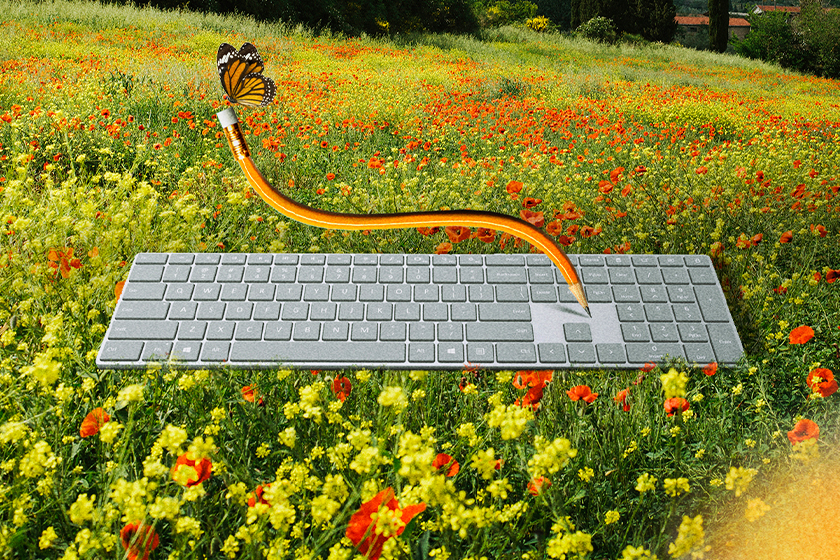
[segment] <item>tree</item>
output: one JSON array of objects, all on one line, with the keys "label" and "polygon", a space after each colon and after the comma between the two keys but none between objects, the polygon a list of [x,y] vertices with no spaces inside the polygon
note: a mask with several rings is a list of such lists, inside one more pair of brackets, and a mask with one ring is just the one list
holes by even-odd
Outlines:
[{"label": "tree", "polygon": [[825,10],[817,0],[802,0],[802,12],[796,23],[796,29],[801,33],[807,57],[813,72],[820,75],[832,78],[840,78],[840,10],[836,9]]},{"label": "tree", "polygon": [[709,0],[709,31],[710,37],[709,48],[714,51],[722,53],[726,50],[729,39],[729,0]]},{"label": "tree", "polygon": [[750,31],[743,40],[733,40],[733,48],[739,55],[775,63],[787,68],[802,71],[807,69],[808,59],[801,37],[793,29],[790,24],[786,13],[774,11],[750,17]]},{"label": "tree", "polygon": [[632,32],[642,35],[646,40],[667,43],[672,41],[677,30],[676,15],[676,9],[672,0],[637,0],[635,18],[636,31]]}]

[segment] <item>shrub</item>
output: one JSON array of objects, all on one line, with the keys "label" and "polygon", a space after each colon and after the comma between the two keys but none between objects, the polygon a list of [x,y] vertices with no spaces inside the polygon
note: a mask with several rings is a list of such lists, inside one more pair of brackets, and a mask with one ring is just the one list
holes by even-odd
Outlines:
[{"label": "shrub", "polygon": [[546,31],[550,28],[551,24],[550,20],[544,16],[540,16],[528,19],[525,23],[528,28],[534,31],[538,32],[542,32]]},{"label": "shrub", "polygon": [[576,31],[578,34],[587,39],[598,42],[611,44],[615,43],[617,39],[617,35],[614,23],[608,18],[600,16],[596,16],[578,27]]},{"label": "shrub", "polygon": [[535,17],[538,9],[537,5],[526,0],[499,0],[487,9],[487,23],[491,25],[504,25],[518,22],[522,22]]}]

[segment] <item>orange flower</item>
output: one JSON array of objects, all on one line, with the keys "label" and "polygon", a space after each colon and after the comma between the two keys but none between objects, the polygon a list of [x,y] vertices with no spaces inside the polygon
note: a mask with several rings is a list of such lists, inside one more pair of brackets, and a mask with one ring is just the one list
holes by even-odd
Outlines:
[{"label": "orange flower", "polygon": [[434,227],[430,228],[426,227],[418,227],[417,230],[421,235],[428,236],[436,234],[440,231],[440,227]]},{"label": "orange flower", "polygon": [[525,395],[521,399],[516,399],[514,404],[518,406],[525,407],[531,406],[532,410],[537,410],[539,407],[539,402],[543,396],[544,388],[544,383],[537,386],[529,388]]},{"label": "orange flower", "polygon": [[187,457],[192,454],[188,452],[183,454],[177,458],[175,465],[171,468],[171,475],[173,480],[187,487],[191,487],[200,484],[211,476],[212,466],[210,459],[204,458],[196,461]]},{"label": "orange flower", "polygon": [[343,376],[339,378],[334,379],[332,386],[332,390],[337,399],[343,403],[350,394],[352,390],[352,384],[349,379]]},{"label": "orange flower", "polygon": [[[354,545],[362,556],[369,560],[378,560],[385,542],[390,538],[401,535],[408,523],[417,515],[426,509],[426,504],[422,503],[401,508],[398,502],[395,498],[393,489],[389,487],[376,494],[371,500],[363,503],[358,511],[351,516],[346,532],[346,536]],[[377,520],[372,517],[384,509],[390,510],[391,516],[377,515]],[[393,519],[393,523],[387,522]]]},{"label": "orange flower", "polygon": [[148,560],[149,554],[159,546],[159,538],[153,526],[147,525],[143,522],[139,521],[126,524],[120,532],[120,540],[123,547],[127,552],[127,560]]},{"label": "orange flower", "polygon": [[258,396],[258,389],[254,386],[247,385],[242,387],[241,391],[243,399],[248,402],[257,404],[259,406],[264,406],[264,402],[262,398]]},{"label": "orange flower", "polygon": [[563,231],[563,224],[562,220],[558,220],[556,219],[551,222],[546,226],[546,230],[550,235],[557,236],[562,235]]},{"label": "orange flower", "polygon": [[527,209],[523,209],[520,213],[520,218],[525,221],[532,224],[536,227],[542,227],[544,224],[544,213],[540,211],[535,212]]},{"label": "orange flower", "polygon": [[780,238],[779,243],[784,244],[791,242],[793,237],[793,233],[790,229],[782,234]]},{"label": "orange flower", "polygon": [[446,468],[445,477],[452,477],[459,473],[460,467],[458,462],[449,455],[444,453],[440,453],[435,458],[432,465],[435,470],[440,470]]},{"label": "orange flower", "polygon": [[448,237],[452,243],[458,243],[465,240],[470,238],[471,231],[469,228],[460,226],[445,226],[445,232]]},{"label": "orange flower", "polygon": [[522,203],[524,207],[528,209],[533,208],[533,207],[542,203],[542,199],[539,199],[531,197],[525,197],[525,198]]},{"label": "orange flower", "polygon": [[809,372],[806,382],[809,387],[814,393],[818,393],[823,397],[827,397],[835,393],[838,389],[838,383],[834,378],[833,373],[830,369],[822,368],[816,368]]},{"label": "orange flower", "polygon": [[117,300],[119,300],[120,297],[123,291],[125,283],[125,281],[120,281],[115,284],[114,293]]},{"label": "orange flower", "polygon": [[61,249],[52,248],[48,252],[48,259],[49,261],[48,266],[59,271],[63,278],[69,277],[72,268],[78,269],[82,267],[81,261],[73,256],[74,249],[65,247]]},{"label": "orange flower", "polygon": [[840,270],[836,270],[830,269],[826,272],[826,276],[825,276],[827,283],[831,284],[835,282],[839,277],[840,279]]},{"label": "orange flower", "polygon": [[494,230],[486,228],[478,228],[474,236],[481,241],[487,243],[491,243],[495,240],[497,232]]},{"label": "orange flower", "polygon": [[511,180],[506,187],[506,191],[511,194],[520,192],[524,186],[523,183],[513,180]]},{"label": "orange flower", "polygon": [[665,401],[663,406],[669,417],[673,415],[678,412],[683,412],[689,409],[689,403],[683,398],[677,397],[673,397],[675,398],[670,398]]},{"label": "orange flower", "polygon": [[435,250],[436,254],[445,254],[449,253],[452,249],[452,244],[447,242],[442,242],[437,246]]},{"label": "orange flower", "polygon": [[252,494],[249,494],[248,501],[248,507],[254,507],[258,503],[268,505],[270,505],[267,500],[263,496],[266,489],[270,488],[271,484],[266,484],[265,486],[261,485],[257,485],[257,486]]},{"label": "orange flower", "polygon": [[704,374],[708,376],[713,376],[717,373],[718,366],[717,362],[712,362],[705,366],[703,369]]},{"label": "orange flower", "polygon": [[625,388],[617,393],[617,394],[613,399],[617,404],[623,408],[623,411],[628,412],[630,409],[630,405],[626,401],[629,394],[629,388]]},{"label": "orange flower", "polygon": [[80,429],[80,436],[84,438],[92,436],[98,433],[103,425],[110,420],[110,416],[101,408],[96,408],[87,414],[82,423]]},{"label": "orange flower", "polygon": [[803,344],[807,342],[813,338],[814,334],[813,329],[809,326],[805,325],[800,326],[795,328],[790,332],[789,339],[790,344]]},{"label": "orange flower", "polygon": [[551,486],[551,481],[542,476],[540,476],[533,479],[528,483],[527,488],[528,492],[535,496],[537,496],[543,492],[546,489]]},{"label": "orange flower", "polygon": [[798,421],[792,430],[787,433],[788,437],[791,443],[795,445],[803,441],[810,439],[818,439],[819,435],[819,426],[814,422],[808,419],[803,419]]},{"label": "orange flower", "polygon": [[334,180],[336,176],[335,175],[334,173],[330,172],[326,174],[326,179],[330,181]]},{"label": "orange flower", "polygon": [[552,370],[524,370],[522,371],[518,371],[512,382],[515,388],[522,389],[532,387],[543,386],[547,383],[552,381],[553,375]]},{"label": "orange flower", "polygon": [[567,391],[567,394],[572,401],[584,400],[588,404],[593,402],[598,397],[598,393],[592,393],[590,388],[586,385],[578,385]]},{"label": "orange flower", "polygon": [[580,230],[581,237],[586,238],[593,237],[599,235],[602,231],[601,227],[594,228],[590,226],[583,226]]}]

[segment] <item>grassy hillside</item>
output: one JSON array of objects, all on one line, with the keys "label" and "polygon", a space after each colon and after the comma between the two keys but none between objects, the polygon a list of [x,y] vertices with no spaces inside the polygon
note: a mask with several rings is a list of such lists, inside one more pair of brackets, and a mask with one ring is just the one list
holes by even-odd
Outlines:
[{"label": "grassy hillside", "polygon": [[[834,377],[840,358],[840,90],[838,82],[791,74],[761,63],[667,46],[608,46],[510,28],[488,32],[480,39],[444,35],[346,39],[242,19],[75,2],[1,2],[0,50],[0,556],[59,558],[137,557],[354,558],[384,542],[383,558],[465,558],[786,558],[791,550],[823,559],[840,545],[829,526],[840,512],[834,474],[840,421]],[[713,258],[748,356],[736,367],[673,363],[642,371],[464,372],[185,370],[170,362],[142,371],[98,371],[93,362],[116,303],[115,291],[138,252],[529,252],[529,244],[492,232],[408,231],[328,232],[285,220],[252,194],[228,149],[213,115],[226,106],[214,67],[219,43],[255,43],[279,89],[274,103],[261,109],[236,109],[261,170],[298,201],[334,211],[362,213],[454,208],[486,209],[521,217],[543,228],[571,253],[699,253]],[[800,540],[789,521],[808,517],[813,530]],[[819,517],[794,497],[806,494],[824,507]],[[680,398],[687,409],[670,415],[665,403]]]}]

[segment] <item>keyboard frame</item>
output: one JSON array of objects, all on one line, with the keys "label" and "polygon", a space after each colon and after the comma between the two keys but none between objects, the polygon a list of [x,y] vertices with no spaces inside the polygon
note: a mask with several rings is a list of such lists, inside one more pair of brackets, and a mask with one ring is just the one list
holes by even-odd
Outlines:
[{"label": "keyboard frame", "polygon": [[[97,356],[96,364],[99,369],[134,369],[147,367],[150,363],[165,362],[187,369],[214,369],[222,367],[241,369],[274,369],[284,367],[310,369],[409,369],[458,370],[470,367],[485,369],[638,369],[649,363],[663,364],[673,359],[670,353],[663,357],[661,349],[681,347],[682,356],[675,358],[701,366],[714,361],[722,365],[734,365],[743,356],[743,348],[711,261],[707,255],[569,255],[577,269],[589,301],[592,318],[588,317],[569,291],[561,274],[544,254],[465,254],[461,255],[351,254],[297,253],[291,254],[225,253],[141,253],[136,256]],[[140,357],[163,331],[175,329],[171,342],[176,345],[183,339],[175,320],[147,319],[143,326],[149,337],[114,343],[118,336],[140,336],[125,333],[125,321],[116,317],[131,309],[139,316],[160,314],[158,310],[178,301],[163,294],[159,300],[134,300],[131,295],[141,285],[162,284],[168,272],[164,267],[160,281],[143,277],[145,273],[165,261],[165,266],[181,264],[189,259],[196,266],[218,260],[218,266],[243,260],[249,264],[263,264],[270,259],[272,267],[296,266],[294,286],[298,284],[299,267],[303,266],[347,258],[352,262],[348,282],[316,282],[308,285],[351,285],[355,267],[376,266],[376,285],[384,285],[383,296],[389,294],[388,283],[379,281],[382,267],[399,266],[390,262],[401,261],[404,268],[414,266],[430,268],[428,285],[465,285],[466,307],[477,304],[476,320],[488,317],[490,321],[465,321],[460,340],[446,340],[439,323],[452,323],[453,301],[448,302],[447,320],[411,321],[425,324],[434,323],[432,360],[414,361],[421,350],[430,348],[427,340],[408,340],[410,325],[405,328],[405,341],[343,341],[291,341],[291,330],[299,320],[264,321],[261,328],[282,330],[287,323],[290,341],[261,342],[233,340],[235,326],[231,326],[229,335],[235,351],[228,353],[228,361],[131,359],[116,361],[105,358],[106,352],[130,347],[130,355],[141,341]],[[516,286],[521,284],[507,284],[506,276],[542,279],[533,285],[544,295],[549,288],[557,294],[555,302],[529,302],[530,320],[518,323],[531,326],[532,341],[517,339],[530,336],[506,320],[505,314],[523,313],[522,302],[480,302],[473,299],[472,284],[461,282],[462,274],[458,272],[455,282],[435,282],[435,270],[452,266],[468,268],[482,266],[485,286],[491,285],[494,296],[517,297],[515,288],[499,290],[499,286]],[[293,361],[263,361],[255,359],[266,349],[296,354]],[[637,286],[642,297],[639,301],[605,302],[605,297],[618,298],[620,294],[632,294],[631,286]],[[688,285],[695,300],[678,309],[681,291]],[[505,361],[482,362],[481,352],[501,357],[504,350]],[[625,339],[645,332],[649,333],[649,343],[633,342]],[[703,342],[693,343],[684,340],[706,334],[709,348],[700,348]],[[381,325],[399,323],[391,313],[391,320],[377,322],[377,335],[383,333]],[[652,301],[644,301],[644,287],[663,286],[661,290],[650,288]],[[285,285],[290,283],[269,278],[254,283]],[[662,277],[663,283],[644,284],[645,273],[648,278]],[[663,341],[678,337],[679,342],[656,342],[652,325]],[[494,283],[487,283],[488,268],[494,268]],[[653,354],[641,351],[643,343],[654,348]],[[627,271],[641,270],[644,274],[633,272],[633,282],[629,282]],[[339,358],[323,359],[325,349]],[[178,266],[172,266],[170,278],[178,276]],[[497,341],[500,336],[513,336],[514,341]],[[227,325],[214,325],[224,330],[219,336],[227,336]],[[677,312],[690,319],[680,322],[676,320]],[[410,296],[412,304],[421,295],[413,291]],[[201,280],[191,270],[187,280]],[[404,344],[402,359],[398,359],[399,344]],[[272,289],[272,302],[281,296]],[[220,317],[217,323],[235,322]],[[702,332],[694,328],[698,324],[705,326]],[[291,302],[279,301],[280,309]],[[377,354],[386,358],[365,359]],[[216,280],[210,285],[229,284]],[[537,296],[529,289],[529,300]],[[620,363],[622,345],[626,353]],[[190,342],[189,351],[198,353]],[[212,343],[203,338],[194,342]],[[533,352],[527,350],[528,343],[533,345]],[[700,296],[710,299],[705,305]],[[157,348],[166,348],[165,340]],[[401,284],[408,284],[405,274]],[[360,290],[354,289],[357,301]],[[673,321],[665,320],[669,312]],[[426,328],[416,327],[419,334]],[[419,281],[411,286],[427,284]],[[482,290],[475,291],[481,298]]]}]

